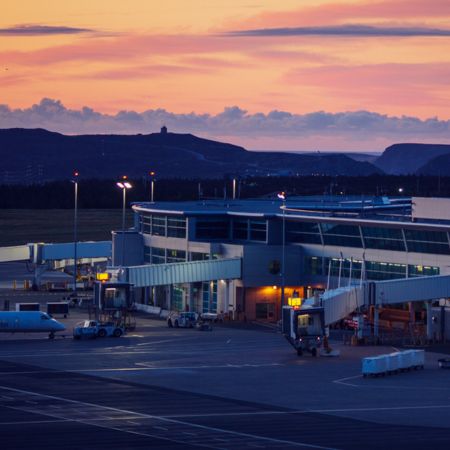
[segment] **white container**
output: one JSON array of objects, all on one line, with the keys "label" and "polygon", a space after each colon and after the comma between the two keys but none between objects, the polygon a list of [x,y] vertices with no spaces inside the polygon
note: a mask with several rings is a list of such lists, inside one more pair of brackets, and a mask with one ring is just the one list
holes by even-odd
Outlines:
[{"label": "white container", "polygon": [[376,375],[383,374],[387,372],[387,359],[386,355],[379,355],[381,356],[373,357],[363,358],[362,363],[362,372],[364,376],[369,375]]},{"label": "white container", "polygon": [[400,352],[401,356],[401,360],[400,369],[405,370],[411,369],[415,365],[414,362],[414,351],[412,350],[408,350]]},{"label": "white container", "polygon": [[424,350],[410,350],[412,351],[414,356],[413,357],[414,367],[419,367],[423,368],[425,363],[425,354]]},{"label": "white container", "polygon": [[389,354],[386,355],[387,361],[387,371],[390,372],[395,372],[401,369],[401,354],[400,352],[397,352]]}]

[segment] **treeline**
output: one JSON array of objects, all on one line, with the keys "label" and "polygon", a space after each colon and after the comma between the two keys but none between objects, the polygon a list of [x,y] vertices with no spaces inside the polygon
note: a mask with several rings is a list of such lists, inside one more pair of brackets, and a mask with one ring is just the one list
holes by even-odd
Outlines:
[{"label": "treeline", "polygon": [[[269,177],[245,178],[236,182],[237,194],[240,198],[248,198],[274,195],[280,191],[285,191],[290,195],[363,195],[367,196],[384,195],[394,196],[396,195],[429,197],[433,196],[450,197],[450,177],[373,175],[364,177],[330,176]],[[31,185],[0,185],[0,209],[68,209],[74,207],[74,184],[68,180]],[[155,184],[154,201],[173,201],[196,200],[200,198],[232,198],[232,179],[156,179]],[[95,209],[102,208],[122,208],[122,192],[116,185],[116,180],[80,179],[78,183],[78,203],[80,208]],[[130,180],[134,187],[127,192],[127,203],[150,200],[150,180]]]}]

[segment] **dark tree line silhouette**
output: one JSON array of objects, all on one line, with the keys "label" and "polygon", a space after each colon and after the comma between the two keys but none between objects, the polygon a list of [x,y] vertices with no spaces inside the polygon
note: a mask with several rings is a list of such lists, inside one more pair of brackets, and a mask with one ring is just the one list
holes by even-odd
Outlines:
[{"label": "dark tree line silhouette", "polygon": [[[450,196],[450,177],[420,176],[413,175],[409,176],[370,175],[362,177],[336,176],[258,177],[237,180],[237,195],[241,198],[250,198],[274,195],[279,191],[286,191],[288,195],[321,195],[325,194],[342,195],[362,195],[369,196],[384,195],[425,196]],[[0,185],[0,209],[63,209],[74,208],[74,186],[70,180],[49,182],[44,184],[20,185]],[[232,198],[232,181],[229,177],[222,179],[157,179],[155,183],[155,201],[176,201],[195,200],[201,198]],[[79,207],[89,209],[122,208],[122,192],[116,185],[116,180],[80,179],[78,195]],[[127,203],[150,200],[150,180],[146,179],[130,180],[134,186],[127,194]]]}]

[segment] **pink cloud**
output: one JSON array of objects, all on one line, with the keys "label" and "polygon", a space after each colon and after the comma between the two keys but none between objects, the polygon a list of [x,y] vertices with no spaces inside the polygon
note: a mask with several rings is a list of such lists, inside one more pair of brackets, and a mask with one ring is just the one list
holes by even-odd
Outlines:
[{"label": "pink cloud", "polygon": [[10,64],[41,65],[55,64],[74,61],[114,62],[156,56],[191,55],[212,53],[231,52],[263,47],[264,43],[258,38],[247,38],[241,39],[207,35],[134,35],[130,34],[107,38],[95,38],[85,39],[73,44],[57,46],[31,51],[8,51],[0,52],[0,59]]},{"label": "pink cloud", "polygon": [[341,106],[346,104],[348,108],[360,107],[364,109],[368,105],[377,105],[377,110],[382,105],[387,105],[407,111],[409,106],[417,107],[426,107],[430,111],[434,107],[442,108],[448,100],[442,97],[442,92],[449,92],[448,83],[450,76],[450,63],[435,63],[433,64],[381,64],[350,66],[343,66],[337,65],[321,67],[304,68],[288,72],[284,77],[284,81],[307,88],[315,87],[326,93]]},{"label": "pink cloud", "polygon": [[286,50],[278,48],[266,48],[264,49],[258,49],[248,52],[248,56],[265,61],[274,61],[291,63],[294,62],[303,62],[323,64],[335,64],[342,61],[340,59],[334,56],[317,52],[313,52],[297,50]]},{"label": "pink cloud", "polygon": [[120,68],[116,68],[90,72],[84,75],[75,75],[64,78],[87,79],[97,79],[120,80],[127,80],[144,78],[175,76],[184,73],[208,73],[212,71],[208,68],[202,68],[176,65],[150,64],[151,65],[133,66]]}]

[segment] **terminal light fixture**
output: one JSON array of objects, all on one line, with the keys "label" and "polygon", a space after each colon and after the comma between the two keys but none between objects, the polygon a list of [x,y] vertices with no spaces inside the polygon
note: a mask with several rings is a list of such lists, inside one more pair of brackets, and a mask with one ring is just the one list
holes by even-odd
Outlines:
[{"label": "terminal light fixture", "polygon": [[122,189],[128,189],[132,188],[132,186],[130,182],[126,180],[129,178],[125,175],[122,177],[122,180],[116,183],[117,186]]},{"label": "terminal light fixture", "polygon": [[155,175],[156,175],[155,171],[150,171],[149,174],[151,181],[151,203],[154,203],[154,195],[155,179]]}]

